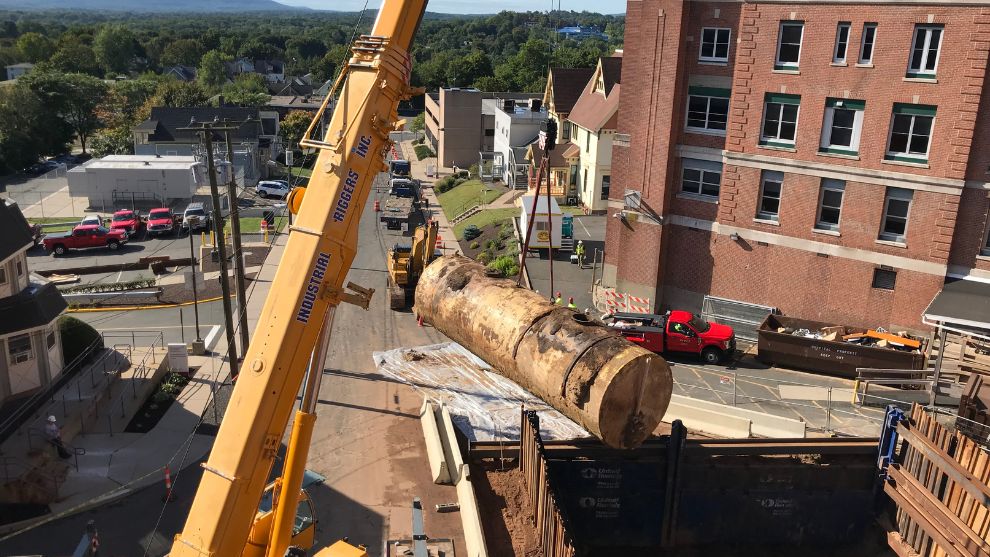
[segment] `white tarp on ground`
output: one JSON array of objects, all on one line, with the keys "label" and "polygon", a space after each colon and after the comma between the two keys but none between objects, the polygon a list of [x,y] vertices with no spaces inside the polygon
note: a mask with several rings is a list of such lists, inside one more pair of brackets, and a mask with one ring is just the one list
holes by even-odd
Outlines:
[{"label": "white tarp on ground", "polygon": [[451,413],[453,421],[469,440],[519,440],[520,408],[539,411],[541,428],[544,439],[572,439],[590,436],[588,432],[535,396],[513,382],[495,373],[488,364],[457,343],[449,343],[398,349],[373,354],[377,368],[384,375],[410,385],[426,397],[446,403]]}]

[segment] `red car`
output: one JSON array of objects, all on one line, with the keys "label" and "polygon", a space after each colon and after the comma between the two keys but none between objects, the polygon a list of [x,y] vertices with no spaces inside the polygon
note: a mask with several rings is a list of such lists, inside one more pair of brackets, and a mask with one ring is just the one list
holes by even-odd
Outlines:
[{"label": "red car", "polygon": [[69,249],[83,249],[105,247],[111,250],[117,250],[123,244],[127,242],[127,234],[121,230],[111,230],[98,225],[78,225],[71,232],[59,234],[50,234],[43,237],[43,244],[46,250],[57,256],[64,255]]},{"label": "red car", "polygon": [[149,236],[153,236],[178,233],[181,222],[181,215],[175,214],[167,207],[152,209],[149,213],[147,219],[147,231]]},{"label": "red car", "polygon": [[615,313],[602,317],[607,325],[617,330],[626,338],[656,353],[677,352],[698,354],[707,364],[718,364],[736,350],[736,340],[732,327],[716,323],[710,323],[687,311],[674,310],[663,315],[631,313]]},{"label": "red car", "polygon": [[144,228],[145,223],[141,216],[136,212],[131,210],[121,210],[115,212],[112,217],[110,228],[112,230],[119,230],[123,231],[129,236],[139,233]]}]

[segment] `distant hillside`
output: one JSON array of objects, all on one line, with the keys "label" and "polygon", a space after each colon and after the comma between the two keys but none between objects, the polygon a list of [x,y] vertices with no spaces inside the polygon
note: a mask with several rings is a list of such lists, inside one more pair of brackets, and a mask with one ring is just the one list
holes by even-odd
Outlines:
[{"label": "distant hillside", "polygon": [[76,10],[134,12],[240,12],[263,11],[297,11],[308,9],[284,5],[273,0],[168,0],[161,2],[148,2],[144,0],[0,0],[0,9],[35,10]]}]

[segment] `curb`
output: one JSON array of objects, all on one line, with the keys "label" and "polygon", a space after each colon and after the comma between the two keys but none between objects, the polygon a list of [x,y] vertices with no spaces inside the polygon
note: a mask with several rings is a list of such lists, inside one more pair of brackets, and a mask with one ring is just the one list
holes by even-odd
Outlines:
[{"label": "curb", "polygon": [[[145,310],[162,309],[188,306],[200,303],[207,303],[222,300],[222,296],[202,299],[197,302],[182,302],[171,304],[161,304],[142,306],[120,306],[104,307],[82,308],[68,308],[65,313],[88,313],[105,312],[126,311]],[[234,293],[229,297],[234,298]]]}]

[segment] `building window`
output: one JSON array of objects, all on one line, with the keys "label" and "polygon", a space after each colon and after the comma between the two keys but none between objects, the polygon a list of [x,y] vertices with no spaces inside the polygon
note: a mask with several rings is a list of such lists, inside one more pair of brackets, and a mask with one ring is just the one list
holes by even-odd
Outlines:
[{"label": "building window", "polygon": [[939,56],[941,40],[943,29],[942,25],[919,25],[915,28],[907,77],[931,77],[935,75]]},{"label": "building window", "polygon": [[12,365],[26,362],[34,358],[29,334],[21,334],[9,338],[7,342],[8,346],[9,360]]},{"label": "building window", "polygon": [[728,57],[729,45],[731,32],[729,28],[703,28],[701,44],[699,55],[699,60],[709,62],[728,62]]},{"label": "building window", "polygon": [[982,248],[981,249],[981,255],[986,256],[990,256],[990,228],[985,235],[985,240]]},{"label": "building window", "polygon": [[906,228],[913,194],[912,190],[897,188],[888,188],[886,193],[879,237],[881,240],[904,243],[906,236]]},{"label": "building window", "polygon": [[604,175],[602,178],[602,183],[600,199],[603,200],[608,200],[610,192],[610,175]]},{"label": "building window", "polygon": [[936,112],[935,106],[894,103],[894,105],[886,158],[891,160],[926,163],[928,154],[933,123]]},{"label": "building window", "polygon": [[16,272],[18,277],[23,276],[24,272],[23,266],[23,262],[19,260],[17,261],[16,262]]},{"label": "building window", "polygon": [[688,131],[713,132],[724,136],[728,116],[730,89],[703,87],[689,87],[687,126]]},{"label": "building window", "polygon": [[875,268],[872,284],[872,288],[877,289],[894,290],[896,279],[896,271],[895,271],[889,269]]},{"label": "building window", "polygon": [[496,131],[492,128],[488,129],[485,129],[484,133],[486,137],[494,137]]},{"label": "building window", "polygon": [[800,99],[799,95],[773,94],[769,93],[765,95],[764,115],[761,138],[761,144],[773,146],[793,147],[795,141]]},{"label": "building window", "polygon": [[561,140],[570,140],[570,122],[565,122],[560,126],[561,134]]},{"label": "building window", "polygon": [[840,64],[845,64],[846,62],[850,29],[850,22],[840,22],[837,27],[835,46],[833,54],[833,63]]},{"label": "building window", "polygon": [[871,65],[873,60],[874,46],[876,41],[877,23],[865,23],[863,28],[860,53],[858,63],[862,65]]},{"label": "building window", "polygon": [[820,152],[847,155],[857,155],[861,133],[865,107],[865,102],[858,100],[827,98],[823,122],[820,146]]},{"label": "building window", "polygon": [[587,173],[587,169],[582,175],[582,193],[586,193],[587,179],[588,171]]},{"label": "building window", "polygon": [[6,268],[2,266],[0,266],[0,285],[7,284]]},{"label": "building window", "polygon": [[845,182],[840,180],[830,179],[822,179],[815,229],[824,230],[839,231],[839,226],[842,202],[844,193]]},{"label": "building window", "polygon": [[762,174],[759,203],[757,214],[757,218],[768,220],[778,221],[781,196],[782,192],[783,173],[775,171],[770,171],[764,170]]},{"label": "building window", "polygon": [[50,350],[54,347],[56,342],[56,337],[55,332],[56,331],[52,330],[47,333],[46,338],[46,342],[48,350]]},{"label": "building window", "polygon": [[590,130],[585,132],[585,139],[586,137],[585,146],[585,153],[590,152]]},{"label": "building window", "polygon": [[722,164],[718,162],[687,158],[683,158],[682,163],[682,192],[687,194],[703,196],[709,198],[718,198],[722,171]]},{"label": "building window", "polygon": [[774,69],[794,69],[798,68],[803,34],[803,22],[795,21],[780,22],[778,42],[777,55]]}]

